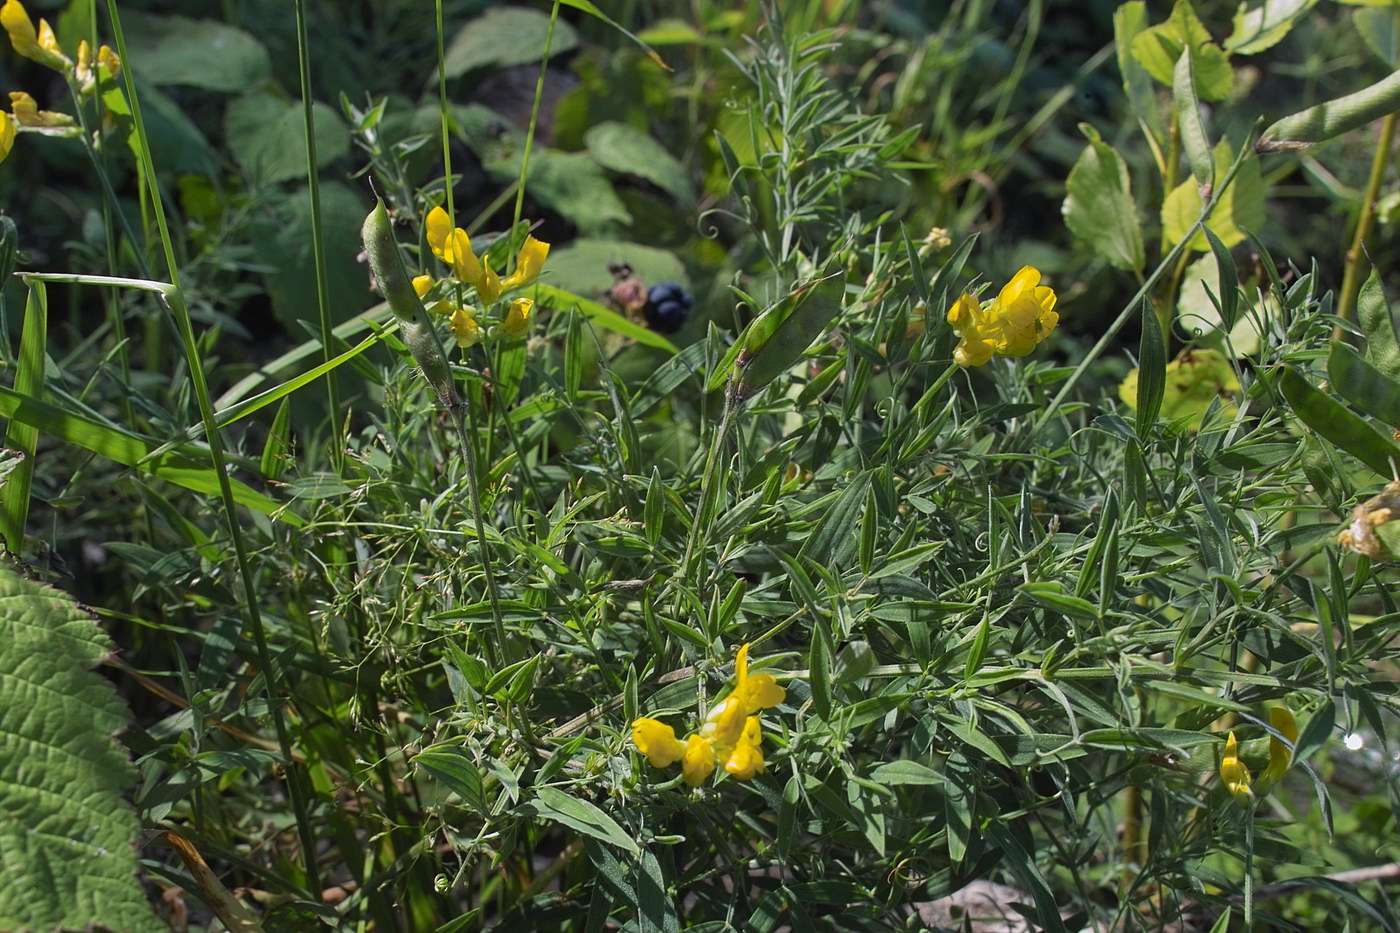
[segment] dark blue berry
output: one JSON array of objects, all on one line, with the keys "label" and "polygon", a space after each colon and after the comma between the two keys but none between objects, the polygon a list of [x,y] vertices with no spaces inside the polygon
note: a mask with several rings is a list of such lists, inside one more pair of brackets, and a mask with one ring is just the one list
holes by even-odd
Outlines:
[{"label": "dark blue berry", "polygon": [[689,315],[693,302],[691,296],[677,283],[670,282],[656,285],[649,290],[647,301],[641,309],[649,327],[661,333],[676,333],[683,327]]}]

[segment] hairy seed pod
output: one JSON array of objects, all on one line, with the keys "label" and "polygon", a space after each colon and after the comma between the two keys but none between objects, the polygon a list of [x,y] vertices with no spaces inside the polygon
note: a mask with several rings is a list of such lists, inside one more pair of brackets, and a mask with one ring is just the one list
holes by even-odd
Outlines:
[{"label": "hairy seed pod", "polygon": [[1400,70],[1380,81],[1352,94],[1320,104],[1279,120],[1266,130],[1256,148],[1261,152],[1266,152],[1302,148],[1307,144],[1321,142],[1358,128],[1400,109]]},{"label": "hairy seed pod", "polygon": [[392,312],[401,323],[400,336],[414,357],[427,380],[446,407],[456,406],[457,398],[448,363],[436,333],[406,271],[383,200],[378,200],[362,226],[362,237],[373,275]]}]

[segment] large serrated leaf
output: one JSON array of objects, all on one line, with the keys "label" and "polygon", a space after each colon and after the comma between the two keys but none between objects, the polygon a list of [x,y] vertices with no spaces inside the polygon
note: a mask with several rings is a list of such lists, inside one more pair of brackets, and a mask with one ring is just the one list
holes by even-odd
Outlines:
[{"label": "large serrated leaf", "polygon": [[1104,142],[1096,129],[1087,123],[1081,123],[1079,127],[1089,143],[1073,167],[1067,181],[1067,194],[1061,210],[1071,231],[1094,248],[1095,252],[1117,268],[1140,272],[1145,262],[1141,228],[1132,194],[1128,165],[1111,146]]},{"label": "large serrated leaf", "polygon": [[91,670],[113,647],[91,617],[60,591],[22,578],[9,565],[0,565],[0,813],[0,850],[3,854],[4,880],[0,885],[0,930],[115,929],[134,931],[161,931],[136,878],[137,860],[134,845],[141,825],[125,797],[137,776],[125,750],[113,738],[132,718],[110,684]]},{"label": "large serrated leaf", "polygon": [[[1231,247],[1245,240],[1245,229],[1260,229],[1265,223],[1263,184],[1258,160],[1251,158],[1244,161],[1231,184],[1221,195],[1207,219],[1207,224],[1225,247]],[[1200,191],[1194,178],[1181,182],[1165,199],[1162,210],[1163,237],[1170,245],[1178,242],[1199,218],[1202,205]],[[1234,159],[1234,152],[1228,141],[1221,140],[1213,149],[1214,177],[1224,177]],[[1191,250],[1204,251],[1212,249],[1203,231],[1198,231],[1188,244]]]},{"label": "large serrated leaf", "polygon": [[1234,17],[1232,31],[1224,43],[1225,50],[1235,54],[1250,55],[1267,50],[1283,39],[1299,19],[1316,5],[1319,0],[1255,0],[1241,4]]}]

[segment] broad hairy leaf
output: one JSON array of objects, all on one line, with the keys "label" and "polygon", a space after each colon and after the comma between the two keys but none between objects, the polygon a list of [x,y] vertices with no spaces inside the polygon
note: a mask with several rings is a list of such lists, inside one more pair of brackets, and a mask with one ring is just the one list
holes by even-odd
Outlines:
[{"label": "broad hairy leaf", "polygon": [[[444,55],[444,70],[448,78],[454,78],[473,70],[502,68],[539,62],[545,53],[546,38],[549,28],[549,15],[538,10],[515,6],[490,8],[480,16],[465,23],[448,45]],[[549,51],[552,56],[574,49],[578,43],[577,33],[565,20],[559,19],[555,24]]]},{"label": "broad hairy leaf", "polygon": [[1088,140],[1088,144],[1071,171],[1067,181],[1067,194],[1061,210],[1071,231],[1090,245],[1096,253],[1118,268],[1140,272],[1145,262],[1141,228],[1131,189],[1131,181],[1127,164],[1112,147],[1103,141],[1098,131],[1086,122],[1078,126]]},{"label": "broad hairy leaf", "polygon": [[656,185],[679,200],[687,202],[694,199],[694,190],[687,172],[680,162],[650,135],[620,121],[607,121],[591,127],[585,135],[585,144],[598,163],[609,170],[635,175]]},{"label": "broad hairy leaf", "polygon": [[0,564],[0,813],[0,852],[4,853],[4,882],[0,884],[0,929],[117,929],[131,931],[161,931],[136,877],[137,861],[134,845],[141,826],[125,795],[137,778],[127,753],[113,737],[130,722],[131,716],[109,683],[91,671],[113,647],[91,616],[60,591],[23,578],[8,564]]},{"label": "broad hairy leaf", "polygon": [[122,17],[127,39],[128,65],[147,80],[159,85],[187,85],[214,91],[241,92],[262,86],[272,74],[271,58],[267,50],[251,33],[215,20],[123,12]]}]

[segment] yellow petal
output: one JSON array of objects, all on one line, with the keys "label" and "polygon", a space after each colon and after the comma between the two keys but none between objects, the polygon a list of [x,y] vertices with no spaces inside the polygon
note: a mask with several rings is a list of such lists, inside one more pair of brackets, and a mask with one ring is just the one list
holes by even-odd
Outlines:
[{"label": "yellow petal", "polygon": [[453,266],[455,278],[465,283],[475,284],[481,276],[481,264],[471,248],[469,236],[462,228],[453,228],[447,236],[442,259]]},{"label": "yellow petal", "polygon": [[747,714],[745,707],[736,695],[732,693],[730,697],[712,709],[702,730],[705,735],[713,740],[716,745],[726,749],[736,745],[742,736]]},{"label": "yellow petal", "polygon": [[106,45],[102,45],[99,49],[98,56],[99,65],[109,78],[115,79],[121,74],[121,60],[113,50]]},{"label": "yellow petal", "polygon": [[716,767],[714,749],[710,740],[698,734],[691,734],[687,740],[683,754],[682,771],[685,782],[693,788],[706,780]]},{"label": "yellow petal", "polygon": [[22,56],[35,59],[42,53],[34,27],[25,8],[19,0],[6,0],[0,11],[0,22],[4,27],[16,52]]},{"label": "yellow petal", "polygon": [[0,161],[4,160],[11,151],[17,135],[16,125],[10,115],[4,111],[0,111]]},{"label": "yellow petal", "polygon": [[1221,780],[1240,806],[1247,807],[1253,797],[1251,776],[1247,767],[1238,757],[1238,749],[1234,732],[1229,732],[1226,745],[1221,760],[1219,774]]},{"label": "yellow petal", "polygon": [[979,339],[964,338],[954,352],[954,358],[957,363],[965,367],[974,367],[983,365],[991,359],[995,348],[991,342]]},{"label": "yellow petal", "polygon": [[632,740],[640,752],[647,756],[651,765],[660,768],[667,767],[686,755],[686,746],[677,739],[672,727],[657,720],[643,717],[632,722]]},{"label": "yellow petal", "polygon": [[734,746],[725,762],[725,771],[741,780],[748,780],[765,769],[765,764],[761,749],[761,728],[758,716],[751,716],[746,720],[740,741]]},{"label": "yellow petal", "polygon": [[761,709],[773,707],[784,701],[786,694],[785,688],[777,684],[773,676],[765,673],[750,675],[747,680],[745,694],[745,703],[746,711],[750,714],[756,713]]},{"label": "yellow petal", "polygon": [[452,260],[450,255],[447,251],[449,236],[453,231],[449,214],[439,206],[433,208],[428,214],[425,220],[425,238],[432,252],[441,260],[450,264]]},{"label": "yellow petal", "polygon": [[479,342],[481,338],[481,329],[470,309],[459,307],[455,307],[452,312],[450,323],[459,348],[468,348]]},{"label": "yellow petal", "polygon": [[980,306],[974,298],[967,293],[963,293],[957,301],[949,309],[947,313],[947,320],[960,335],[966,327],[975,326],[980,316]]},{"label": "yellow petal", "polygon": [[496,272],[486,263],[480,263],[480,275],[475,280],[478,295],[485,304],[494,303],[500,296],[503,290],[502,282]]},{"label": "yellow petal", "polygon": [[500,327],[500,334],[509,339],[523,336],[529,329],[534,302],[526,297],[512,301],[508,312]]},{"label": "yellow petal", "polygon": [[413,278],[412,285],[416,294],[421,298],[432,288],[434,281],[431,275],[423,274]]},{"label": "yellow petal", "polygon": [[997,299],[997,304],[1003,306],[1014,303],[1029,294],[1033,299],[1035,289],[1041,279],[1041,273],[1032,266],[1026,265],[1019,270],[999,293]]},{"label": "yellow petal", "polygon": [[538,279],[550,248],[549,244],[528,235],[518,254],[515,271],[503,282],[503,289],[508,290],[529,285]]},{"label": "yellow petal", "polygon": [[1299,733],[1296,721],[1290,710],[1281,706],[1270,709],[1270,722],[1272,727],[1286,739],[1287,743],[1272,735],[1270,739],[1270,763],[1264,774],[1271,785],[1280,781],[1291,765]]}]

